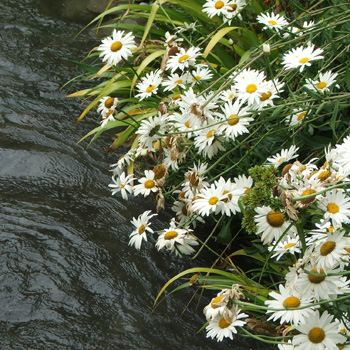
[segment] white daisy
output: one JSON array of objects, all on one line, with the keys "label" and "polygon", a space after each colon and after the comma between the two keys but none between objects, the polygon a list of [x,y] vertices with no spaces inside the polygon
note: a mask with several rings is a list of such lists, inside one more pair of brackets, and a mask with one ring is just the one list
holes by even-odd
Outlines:
[{"label": "white daisy", "polygon": [[234,88],[230,88],[232,89],[225,90],[220,93],[218,97],[221,100],[225,102],[232,102],[235,97],[236,97],[237,93],[237,92]]},{"label": "white daisy", "polygon": [[112,176],[112,178],[113,184],[109,184],[108,187],[110,187],[113,195],[119,192],[121,192],[122,197],[124,200],[128,200],[128,193],[131,194],[133,193],[133,189],[132,184],[134,179],[132,174],[131,174],[127,176],[126,177],[124,172],[117,176]]},{"label": "white daisy", "polygon": [[308,110],[308,108],[296,108],[295,107],[294,112],[291,116],[286,117],[286,121],[285,119],[286,124],[290,126],[291,127],[298,125],[299,125],[304,121],[306,116],[307,116]]},{"label": "white daisy", "polygon": [[242,106],[239,100],[236,100],[233,105],[231,102],[225,103],[225,105],[221,108],[224,114],[225,115],[220,115],[223,120],[225,120],[218,128],[219,132],[225,135],[228,140],[234,140],[238,135],[242,135],[244,133],[249,133],[249,130],[247,128],[250,122],[254,120],[253,118],[249,116],[252,113],[248,112],[249,108],[247,107],[242,108]]},{"label": "white daisy", "polygon": [[196,70],[191,71],[189,78],[192,84],[192,86],[202,81],[209,80],[213,77],[213,73],[212,72],[209,68],[205,66],[199,65]]},{"label": "white daisy", "polygon": [[[319,75],[319,79],[317,80],[306,79],[307,84],[304,86],[307,88],[314,91],[325,92],[329,91],[329,87],[335,83],[336,82],[335,78],[336,78],[338,74],[337,73],[333,73],[330,71],[325,72],[327,73],[320,73]],[[339,85],[336,86],[339,87]]]},{"label": "white daisy", "polygon": [[258,103],[253,104],[251,108],[261,110],[265,107],[268,106],[272,106],[274,105],[273,100],[280,97],[279,94],[283,92],[283,89],[282,89],[285,84],[284,82],[279,82],[278,79],[274,79],[276,80],[272,80],[266,81],[265,91],[262,93]]},{"label": "white daisy", "polygon": [[206,328],[207,333],[207,337],[211,337],[212,339],[217,338],[217,341],[222,341],[226,337],[233,339],[233,334],[237,333],[236,327],[240,327],[245,326],[246,322],[240,319],[248,317],[248,314],[241,313],[240,309],[236,308],[233,318],[225,319],[222,315],[218,314],[215,318],[211,320]]},{"label": "white daisy", "polygon": [[166,46],[168,48],[175,46],[180,42],[183,41],[183,38],[179,38],[175,35],[177,34],[171,34],[168,32],[166,32],[165,35],[165,41],[164,46]]},{"label": "white daisy", "polygon": [[282,149],[282,151],[271,157],[267,158],[267,161],[266,166],[273,165],[277,168],[283,163],[288,161],[298,156],[297,152],[299,148],[294,145],[293,145],[288,149]]},{"label": "white daisy", "polygon": [[135,227],[135,229],[130,235],[129,245],[133,245],[136,249],[140,249],[141,247],[142,240],[143,240],[147,241],[147,237],[146,232],[154,233],[153,232],[153,231],[150,227],[149,221],[152,217],[158,215],[156,214],[150,214],[152,210],[147,210],[149,211],[146,211],[137,218],[133,218],[131,222]]},{"label": "white daisy", "polygon": [[268,249],[270,251],[274,250],[273,251],[271,258],[276,258],[276,260],[279,260],[283,255],[287,253],[292,254],[299,253],[301,252],[300,247],[300,242],[298,238],[288,235],[278,243],[277,242],[277,241],[273,242],[272,246],[269,246]]},{"label": "white daisy", "polygon": [[296,231],[294,226],[292,226],[288,229],[291,223],[285,219],[284,213],[279,211],[275,211],[269,206],[256,207],[255,210],[258,214],[253,217],[257,226],[257,234],[262,234],[261,239],[264,244],[268,244],[275,240],[279,240],[282,235],[287,232],[292,236]]},{"label": "white daisy", "polygon": [[187,88],[186,87],[185,85],[188,81],[188,75],[187,73],[180,75],[176,73],[174,73],[170,75],[166,81],[165,79],[162,83],[162,86],[165,86],[164,91],[169,91],[175,89],[176,87],[180,87],[183,89]]},{"label": "white daisy", "polygon": [[102,119],[100,123],[101,124],[101,128],[103,128],[111,121],[115,121],[115,119],[113,113],[115,111],[111,110],[104,116],[102,116]]},{"label": "white daisy", "polygon": [[338,350],[337,343],[343,343],[346,339],[344,336],[338,333],[338,329],[339,323],[336,321],[333,322],[333,316],[326,311],[325,310],[321,316],[320,315],[317,309],[316,311],[308,316],[304,323],[296,325],[296,329],[302,334],[295,335],[292,341],[294,346],[304,350],[321,350],[325,349],[330,350]]},{"label": "white daisy", "polygon": [[[266,300],[265,303],[269,308],[269,310],[267,310],[267,314],[272,313],[272,315],[267,319],[275,321],[280,319],[280,324],[283,324],[285,322],[289,323],[295,326],[299,324],[304,321],[306,317],[314,312],[314,308],[319,307],[316,305],[312,307],[298,309],[294,310],[290,310],[290,308],[296,308],[303,307],[309,304],[313,301],[309,298],[306,298],[297,291],[289,288],[285,288],[284,286],[280,284],[279,289],[280,293],[272,292],[268,295],[276,300]],[[274,311],[274,309],[285,309],[282,311]]]},{"label": "white daisy", "polygon": [[177,69],[184,70],[184,69],[195,65],[196,59],[199,56],[200,48],[194,47],[190,47],[187,51],[183,48],[180,48],[180,52],[179,52],[174,55],[170,57],[166,65],[166,70],[171,69],[172,73]]},{"label": "white daisy", "polygon": [[328,191],[324,197],[318,201],[318,206],[324,213],[324,221],[330,221],[333,227],[338,227],[336,226],[342,227],[342,223],[350,223],[350,199],[343,190],[332,189],[332,191]]},{"label": "white daisy", "polygon": [[135,86],[137,87],[139,93],[134,97],[138,97],[141,102],[144,99],[149,97],[154,94],[157,94],[158,88],[162,80],[161,74],[163,73],[162,70],[156,70],[146,74],[146,77],[143,77],[139,83]]},{"label": "white daisy", "polygon": [[140,125],[136,133],[140,135],[139,142],[141,146],[151,151],[155,151],[153,147],[153,143],[157,140],[161,139],[163,137],[157,133],[164,134],[167,127],[167,115],[162,115],[158,112],[158,116],[149,117],[148,119],[142,120]]},{"label": "white daisy", "polygon": [[145,177],[138,179],[139,184],[134,186],[134,195],[136,196],[140,194],[144,195],[144,197],[148,196],[151,192],[156,192],[158,191],[158,187],[154,178],[155,177],[155,173],[151,170],[145,170],[144,173],[145,173]]},{"label": "white daisy", "polygon": [[261,14],[257,17],[257,21],[260,23],[264,25],[263,29],[272,29],[278,31],[289,24],[287,20],[282,16],[281,15],[272,13],[270,14],[266,13],[268,14]]},{"label": "white daisy", "polygon": [[235,180],[233,180],[237,187],[242,189],[245,191],[242,193],[247,194],[249,191],[253,184],[253,180],[249,175],[248,177],[245,175],[240,175],[237,177],[233,179]]},{"label": "white daisy", "polygon": [[117,163],[111,165],[113,173],[114,176],[118,176],[123,172],[125,167],[130,165],[135,159],[135,151],[134,149],[130,149],[127,153],[123,155],[119,158]]},{"label": "white daisy", "polygon": [[285,67],[287,69],[299,68],[301,73],[305,66],[311,66],[310,62],[316,60],[324,58],[325,57],[320,55],[323,51],[322,49],[318,49],[314,50],[314,45],[303,47],[303,46],[295,48],[284,54],[282,63]]},{"label": "white daisy", "polygon": [[113,113],[117,106],[119,102],[118,98],[109,96],[104,96],[99,102],[98,109],[97,107],[97,112],[101,114],[102,118],[105,118],[107,114],[112,114],[109,112],[113,111],[111,112]]},{"label": "white daisy", "polygon": [[223,13],[224,17],[224,22],[226,22],[231,25],[231,21],[236,17],[237,17],[241,20],[242,20],[242,16],[239,14],[246,5],[246,1],[244,0],[229,0],[228,4],[230,8],[228,9],[224,8],[227,10]]},{"label": "white daisy", "polygon": [[214,156],[220,151],[226,150],[223,144],[223,139],[221,133],[216,125],[209,128],[203,129],[196,133],[197,135],[194,140],[194,147],[198,148],[198,152],[202,154],[204,157],[208,157],[210,160]]},{"label": "white daisy", "polygon": [[231,9],[228,4],[229,0],[207,0],[205,4],[203,6],[203,12],[207,13],[208,17],[211,18],[215,16],[216,15],[222,15],[226,13],[229,9]]},{"label": "white daisy", "polygon": [[249,69],[244,69],[238,76],[234,78],[235,82],[234,87],[237,91],[237,98],[243,102],[247,102],[249,106],[255,104],[253,103],[259,104],[260,99],[262,96],[262,94],[266,92],[268,86],[266,82],[265,74],[254,69],[253,70]]},{"label": "white daisy", "polygon": [[111,37],[106,38],[102,40],[102,44],[97,48],[98,51],[102,51],[98,57],[103,57],[102,61],[104,62],[107,61],[108,65],[112,66],[113,65],[117,65],[121,59],[127,60],[132,54],[131,50],[137,47],[135,43],[134,37],[130,31],[124,37],[124,31],[117,31],[114,29]]}]

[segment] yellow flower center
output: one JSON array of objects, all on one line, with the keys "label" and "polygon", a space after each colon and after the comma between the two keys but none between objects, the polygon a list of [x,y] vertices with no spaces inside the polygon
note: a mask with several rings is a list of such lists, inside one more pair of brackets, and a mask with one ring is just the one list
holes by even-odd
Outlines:
[{"label": "yellow flower center", "polygon": [[285,251],[286,250],[295,246],[297,244],[293,243],[290,243],[284,246]]},{"label": "yellow flower center", "polygon": [[325,332],[322,328],[316,327],[315,327],[311,329],[308,334],[308,338],[310,341],[311,342],[317,344],[322,342],[325,338]]},{"label": "yellow flower center", "polygon": [[184,81],[180,79],[176,81],[175,80],[174,84],[182,84],[183,82]]},{"label": "yellow flower center", "polygon": [[230,117],[228,119],[228,124],[232,126],[238,123],[239,119],[237,114],[232,114],[234,115],[230,115]]},{"label": "yellow flower center", "polygon": [[211,307],[215,309],[216,308],[221,307],[218,305],[216,305],[222,301],[222,296],[218,296],[214,298],[213,298],[211,302]]},{"label": "yellow flower center", "polygon": [[117,41],[115,42],[113,42],[110,49],[111,49],[112,52],[116,52],[120,50],[122,47],[123,46],[121,42]]},{"label": "yellow flower center", "polygon": [[[320,276],[310,275],[309,273],[308,277],[309,281],[314,284],[318,284],[324,281],[326,277],[324,276]],[[324,270],[322,269],[321,268],[318,272],[317,269],[312,269],[311,272],[316,273],[324,274]]]},{"label": "yellow flower center", "polygon": [[327,241],[322,245],[320,249],[320,253],[322,256],[326,256],[332,252],[335,248],[336,247],[336,243],[333,241]]},{"label": "yellow flower center", "polygon": [[327,83],[325,82],[320,82],[315,86],[319,89],[324,89],[327,85]]},{"label": "yellow flower center", "polygon": [[237,5],[236,4],[233,4],[229,5],[231,9],[227,11],[230,13],[233,12],[237,9]]},{"label": "yellow flower center", "polygon": [[335,214],[339,212],[339,206],[337,204],[333,203],[329,203],[327,206],[327,209],[330,213]]},{"label": "yellow flower center", "polygon": [[226,195],[227,193],[226,199],[225,197],[222,201],[226,203],[230,200],[232,199],[232,194],[228,191],[225,190],[223,193],[223,195]]},{"label": "yellow flower center", "polygon": [[176,100],[181,98],[181,94],[177,94],[173,96],[173,100]]},{"label": "yellow flower center", "polygon": [[153,91],[155,87],[155,85],[150,85],[146,88],[146,92],[149,93]]},{"label": "yellow flower center", "polygon": [[215,133],[215,129],[211,129],[207,134],[206,137],[209,138],[213,137]]},{"label": "yellow flower center", "polygon": [[190,128],[190,124],[189,121],[186,121],[184,125],[188,128]]},{"label": "yellow flower center", "polygon": [[114,103],[114,98],[110,97],[108,98],[107,98],[104,104],[107,109],[108,107],[108,109],[112,107]]},{"label": "yellow flower center", "polygon": [[245,190],[244,194],[248,194],[249,193],[251,189],[249,187],[245,187],[244,186]]},{"label": "yellow flower center", "polygon": [[[301,196],[307,196],[315,193],[317,192],[313,189],[308,189],[304,191]],[[305,199],[304,199],[300,201],[303,205],[306,205],[313,202],[314,201],[314,197],[309,198]]]},{"label": "yellow flower center", "polygon": [[201,79],[201,77],[197,75],[198,76],[192,77],[192,81],[202,80]]},{"label": "yellow flower center", "polygon": [[145,224],[144,226],[143,224],[139,227],[138,232],[140,235],[144,233],[145,231]]},{"label": "yellow flower center", "polygon": [[178,59],[178,63],[181,63],[187,60],[190,56],[186,54],[184,55],[183,55]]},{"label": "yellow flower center", "polygon": [[269,20],[271,21],[268,21],[268,23],[274,26],[277,25],[277,22],[273,20]]},{"label": "yellow flower center", "polygon": [[322,171],[318,176],[318,179],[321,181],[325,181],[331,174],[331,172],[327,170],[324,170],[326,171]]},{"label": "yellow flower center", "polygon": [[285,176],[289,171],[293,165],[294,164],[288,163],[290,164],[285,165],[282,171],[282,176]]},{"label": "yellow flower center", "polygon": [[121,184],[120,188],[123,189],[125,186],[125,184]]},{"label": "yellow flower center", "polygon": [[309,60],[309,58],[305,57],[301,59],[300,58],[299,63],[304,64],[308,62]]},{"label": "yellow flower center", "polygon": [[152,180],[147,180],[146,182],[145,180],[144,187],[148,189],[155,187],[153,186],[155,186],[155,182]]},{"label": "yellow flower center", "polygon": [[215,205],[218,201],[219,200],[218,197],[214,197],[216,196],[212,197],[211,197],[208,202],[210,205]]},{"label": "yellow flower center", "polygon": [[226,328],[233,322],[229,319],[228,321],[224,319],[226,318],[221,318],[218,324],[220,328]]},{"label": "yellow flower center", "polygon": [[217,9],[221,9],[224,5],[224,2],[222,1],[217,1],[215,4],[215,8]]},{"label": "yellow flower center", "polygon": [[171,240],[177,237],[178,236],[178,232],[174,231],[169,231],[164,235],[164,239],[167,240]]},{"label": "yellow flower center", "polygon": [[265,101],[270,98],[272,94],[271,91],[266,92],[268,93],[262,93],[261,97],[260,98],[261,101]]},{"label": "yellow flower center", "polygon": [[248,93],[253,93],[257,90],[257,86],[254,84],[249,84],[248,86],[247,84],[246,91]]},{"label": "yellow flower center", "polygon": [[173,43],[175,39],[173,38],[172,38],[167,41],[167,45],[169,46]]},{"label": "yellow flower center", "polygon": [[267,221],[270,226],[275,227],[280,227],[283,225],[284,221],[284,217],[282,213],[281,212],[271,211],[267,214],[266,219]]},{"label": "yellow flower center", "polygon": [[291,297],[287,297],[283,302],[283,307],[286,308],[296,308],[300,306],[300,299],[296,297],[292,296]]},{"label": "yellow flower center", "polygon": [[298,122],[299,121],[303,119],[303,118],[306,114],[305,110],[304,112],[300,113],[297,117]]}]

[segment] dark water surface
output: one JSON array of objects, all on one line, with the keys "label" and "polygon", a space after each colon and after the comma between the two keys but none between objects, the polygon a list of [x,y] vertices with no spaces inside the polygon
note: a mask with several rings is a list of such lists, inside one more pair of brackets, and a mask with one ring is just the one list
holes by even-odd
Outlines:
[{"label": "dark water surface", "polygon": [[[82,110],[77,100],[66,99],[60,87],[79,72],[61,59],[81,59],[94,43],[85,33],[73,42],[74,35],[82,28],[81,24],[67,23],[52,15],[44,14],[40,0],[0,0],[0,250],[0,350],[15,349],[42,349],[46,350],[77,349],[128,349],[132,350],[163,349],[250,349],[244,340],[217,342],[205,338],[205,332],[196,333],[203,323],[202,304],[196,314],[194,306],[179,316],[192,294],[189,290],[169,298],[152,314],[152,304],[162,285],[170,278],[191,265],[178,258],[157,252],[152,240],[139,252],[128,246],[128,236],[132,229],[130,219],[153,207],[152,203],[136,198],[126,203],[117,196],[112,197],[107,186],[110,182],[109,165],[115,162],[119,155],[100,153],[110,142],[106,139],[100,140],[90,148],[76,142],[96,125],[97,117],[86,118],[76,129],[73,124]],[[155,225],[159,229],[164,227],[161,217]]]}]

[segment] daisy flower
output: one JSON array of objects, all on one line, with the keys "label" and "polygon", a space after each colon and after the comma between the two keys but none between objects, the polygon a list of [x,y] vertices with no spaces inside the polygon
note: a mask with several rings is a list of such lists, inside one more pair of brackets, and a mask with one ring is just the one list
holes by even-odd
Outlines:
[{"label": "daisy flower", "polygon": [[231,9],[228,4],[229,0],[207,0],[207,1],[203,6],[203,7],[202,11],[206,13],[210,19],[216,15],[221,15],[225,14],[228,10],[232,10]]},{"label": "daisy flower", "polygon": [[140,135],[139,142],[141,146],[151,151],[155,151],[153,147],[153,143],[157,140],[161,139],[163,136],[158,135],[157,133],[163,134],[166,132],[167,124],[167,115],[162,115],[158,112],[158,116],[149,117],[148,119],[142,120],[140,125],[136,133]]},{"label": "daisy flower", "polygon": [[115,98],[110,96],[106,96],[101,99],[100,98],[99,104],[97,110],[98,114],[99,112],[104,119],[108,113],[109,115],[111,111],[113,112],[116,108],[119,102],[118,98]]},{"label": "daisy flower", "polygon": [[341,271],[341,269],[334,270],[330,269],[326,270],[313,268],[309,267],[308,270],[313,273],[321,274],[325,274],[325,276],[318,276],[309,274],[303,271],[299,276],[296,286],[298,290],[302,291],[304,296],[319,301],[323,299],[329,299],[330,295],[335,294],[341,294],[338,287],[339,276],[330,276],[327,274],[333,273],[337,273]]},{"label": "daisy flower", "polygon": [[253,104],[252,108],[255,109],[261,110],[265,107],[268,106],[272,106],[274,105],[273,100],[280,97],[279,94],[283,92],[283,87],[285,83],[283,82],[279,82],[278,79],[274,79],[276,80],[272,80],[266,81],[265,91],[262,93],[258,103]]},{"label": "daisy flower", "polygon": [[336,161],[342,166],[345,173],[350,173],[350,136],[344,138],[342,143],[336,145],[336,149],[338,157],[337,157]]},{"label": "daisy flower", "polygon": [[331,221],[333,227],[337,226],[342,227],[342,223],[350,223],[350,198],[346,195],[344,191],[335,189],[331,190],[333,191],[328,191],[322,199],[318,201],[318,206],[324,213],[324,221]]},{"label": "daisy flower", "polygon": [[113,113],[114,111],[112,110],[104,116],[102,116],[102,119],[100,123],[101,124],[101,128],[103,128],[111,121],[115,121],[115,119]]},{"label": "daisy flower", "polygon": [[113,184],[109,184],[108,187],[110,187],[113,195],[119,192],[121,192],[122,197],[124,200],[128,200],[128,193],[132,194],[133,190],[132,183],[134,179],[132,174],[131,174],[127,176],[126,177],[124,172],[117,176],[118,177],[114,176],[112,178]]},{"label": "daisy flower", "polygon": [[175,46],[177,46],[177,43],[183,41],[183,39],[181,38],[177,38],[176,34],[171,34],[168,32],[166,32],[165,35],[165,41],[164,46],[166,46],[168,48]]},{"label": "daisy flower", "polygon": [[123,172],[125,167],[130,165],[135,159],[135,151],[134,149],[130,149],[127,153],[123,155],[119,158],[117,163],[111,165],[113,173],[114,176],[118,176]]},{"label": "daisy flower", "polygon": [[255,104],[253,103],[259,104],[260,99],[262,95],[267,89],[266,79],[265,74],[254,69],[252,70],[248,69],[244,69],[238,76],[234,78],[235,82],[234,87],[237,91],[237,97],[242,103],[247,102],[249,106]]},{"label": "daisy flower", "polygon": [[[304,86],[307,88],[314,91],[318,91],[323,93],[329,91],[329,87],[335,83],[336,82],[335,78],[336,78],[338,74],[337,73],[333,73],[330,71],[325,72],[327,73],[320,73],[319,75],[319,79],[314,81],[310,79],[306,79],[307,84]],[[339,85],[335,85],[338,87],[339,89]]]},{"label": "daisy flower", "polygon": [[325,57],[320,55],[323,51],[322,49],[318,49],[314,50],[314,45],[303,47],[303,46],[295,48],[284,54],[282,63],[285,67],[287,69],[299,68],[301,73],[305,66],[311,66],[310,62],[316,60],[324,58]]},{"label": "daisy flower", "polygon": [[132,55],[131,50],[137,47],[135,43],[134,37],[130,31],[124,37],[124,31],[117,31],[114,29],[111,37],[106,38],[102,40],[102,44],[97,48],[98,51],[102,51],[98,57],[103,57],[102,60],[103,62],[107,61],[108,65],[112,66],[113,65],[117,65],[122,58],[126,60]]},{"label": "daisy flower", "polygon": [[217,188],[214,183],[209,187],[205,187],[201,189],[196,199],[193,201],[192,208],[194,212],[198,212],[199,215],[204,216],[208,216],[212,213],[217,214],[221,210],[222,200],[227,197],[223,194],[223,190],[221,187]]},{"label": "daisy flower", "polygon": [[236,184],[237,188],[240,188],[244,190],[244,193],[242,194],[247,194],[250,190],[253,184],[253,178],[252,180],[251,176],[239,175],[238,177],[234,178],[234,183]]},{"label": "daisy flower", "polygon": [[344,232],[337,230],[332,233],[329,233],[326,241],[319,243],[315,248],[313,254],[317,268],[320,268],[324,270],[336,268],[339,264],[342,268],[344,265],[342,258],[348,253],[345,249],[347,246],[347,242],[344,238]]},{"label": "daisy flower", "polygon": [[156,214],[150,214],[152,210],[147,210],[149,211],[146,211],[137,218],[133,218],[131,222],[135,227],[135,229],[130,235],[129,245],[135,246],[136,250],[141,248],[142,239],[143,240],[147,241],[147,237],[146,232],[154,233],[153,232],[153,231],[150,227],[149,221],[152,217],[158,215]]},{"label": "daisy flower", "polygon": [[271,157],[267,158],[267,166],[272,165],[273,165],[277,168],[283,163],[288,161],[298,156],[298,154],[296,153],[299,148],[294,145],[293,145],[288,149],[282,149],[282,151]]},{"label": "daisy flower", "polygon": [[242,327],[247,323],[241,319],[249,316],[245,313],[241,313],[241,310],[237,307],[232,318],[225,319],[222,315],[219,314],[211,320],[206,328],[207,333],[207,337],[211,337],[212,339],[216,338],[218,341],[222,341],[226,337],[233,339],[233,334],[237,333],[236,327]]},{"label": "daisy flower", "polygon": [[139,184],[134,186],[134,195],[136,196],[140,194],[144,195],[144,197],[148,196],[151,192],[156,192],[158,191],[158,187],[155,181],[154,176],[155,178],[155,173],[151,170],[144,170],[145,176],[138,180]]},{"label": "daisy flower", "polygon": [[275,240],[279,240],[282,235],[287,231],[290,235],[294,234],[295,230],[294,226],[291,226],[288,232],[287,230],[291,223],[287,220],[282,212],[278,211],[274,211],[270,206],[262,206],[255,209],[257,213],[254,217],[255,222],[257,226],[257,234],[262,234],[261,239],[263,242],[263,244],[268,244]]},{"label": "daisy flower", "polygon": [[272,29],[278,31],[284,27],[288,25],[288,23],[286,19],[282,16],[281,15],[272,13],[270,14],[266,13],[268,14],[262,14],[258,16],[257,17],[257,21],[262,24],[264,25],[263,29]]},{"label": "daisy flower", "polygon": [[220,151],[226,150],[223,144],[223,140],[221,136],[221,132],[220,132],[216,125],[211,128],[203,129],[198,132],[194,140],[194,146],[198,148],[198,152],[202,154],[210,159],[214,156]]},{"label": "daisy flower", "polygon": [[171,69],[172,73],[177,69],[184,70],[184,69],[195,65],[196,59],[199,55],[200,48],[194,47],[190,47],[187,51],[183,48],[180,48],[180,52],[179,52],[174,55],[170,57],[166,65],[166,70]]},{"label": "daisy flower", "polygon": [[219,95],[219,99],[225,102],[232,102],[233,100],[236,96],[237,92],[236,90],[232,88],[232,89],[225,90],[220,93]]},{"label": "daisy flower", "polygon": [[250,122],[254,120],[252,117],[249,117],[250,113],[248,112],[249,108],[247,107],[242,108],[241,101],[237,100],[232,104],[231,102],[225,103],[225,105],[221,108],[223,112],[222,119],[225,120],[219,127],[219,132],[225,135],[227,139],[234,140],[238,135],[242,135],[244,133],[249,133],[249,130],[247,128]]},{"label": "daisy flower", "polygon": [[294,346],[298,346],[298,348],[305,350],[320,350],[324,349],[331,350],[338,350],[337,343],[343,343],[346,339],[343,335],[338,333],[339,322],[335,321],[333,323],[333,316],[329,314],[325,311],[320,315],[317,309],[315,312],[309,315],[305,321],[301,324],[296,326],[296,328],[301,334],[294,336],[292,341]]},{"label": "daisy flower", "polygon": [[209,68],[199,65],[198,67],[197,65],[197,69],[192,71],[189,77],[189,80],[192,82],[192,86],[200,82],[201,81],[209,80],[213,77],[213,73],[212,72]]},{"label": "daisy flower", "polygon": [[[304,321],[306,317],[314,312],[314,308],[318,306],[293,310],[290,310],[290,308],[294,308],[303,307],[311,303],[311,299],[303,296],[298,292],[289,288],[285,288],[284,286],[280,284],[279,289],[280,293],[272,292],[268,295],[276,300],[266,300],[265,303],[270,309],[266,311],[273,314],[267,319],[275,321],[280,319],[280,324],[283,324],[285,322],[289,323],[295,326],[299,324]],[[274,311],[274,309],[285,309],[282,311]]]},{"label": "daisy flower", "polygon": [[162,86],[165,86],[164,91],[169,91],[175,89],[176,87],[180,87],[183,89],[187,88],[186,87],[185,85],[188,81],[188,75],[187,73],[180,75],[176,73],[172,73],[168,78],[168,79],[162,82]]},{"label": "daisy flower", "polygon": [[146,74],[146,77],[142,78],[141,81],[136,86],[139,92],[135,97],[138,97],[141,102],[144,99],[149,97],[154,94],[157,94],[158,88],[162,80],[161,74],[163,73],[162,70],[156,70]]},{"label": "daisy flower", "polygon": [[237,16],[240,20],[242,20],[242,16],[239,14],[246,5],[246,1],[244,0],[230,0],[228,3],[228,4],[230,8],[228,9],[225,8],[226,10],[223,15],[224,15],[224,22],[226,22],[231,25],[231,21]]},{"label": "daisy flower", "polygon": [[285,121],[290,127],[294,126],[299,125],[304,121],[306,116],[307,116],[308,110],[307,108],[296,108],[295,107],[294,112],[291,116],[286,117],[286,119]]},{"label": "daisy flower", "polygon": [[276,241],[272,244],[273,245],[268,247],[268,250],[271,251],[273,250],[273,255],[270,257],[272,258],[276,257],[276,260],[279,260],[283,255],[287,253],[292,254],[299,253],[301,252],[300,247],[300,243],[298,238],[287,235],[287,236],[278,243]]}]

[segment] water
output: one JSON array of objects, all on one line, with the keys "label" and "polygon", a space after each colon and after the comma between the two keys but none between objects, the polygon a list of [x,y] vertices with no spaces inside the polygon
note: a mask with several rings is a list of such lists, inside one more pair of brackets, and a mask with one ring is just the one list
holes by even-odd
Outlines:
[{"label": "water", "polygon": [[[101,350],[114,349],[183,349],[246,349],[251,348],[244,340],[217,342],[205,339],[205,333],[196,333],[204,321],[202,310],[209,297],[202,302],[198,311],[192,305],[183,316],[179,316],[193,293],[188,290],[169,298],[152,314],[152,304],[161,287],[169,278],[192,265],[166,253],[156,251],[153,239],[139,252],[128,246],[128,236],[132,229],[130,219],[153,207],[151,202],[138,198],[126,202],[117,196],[112,197],[107,186],[110,182],[109,164],[114,163],[120,154],[105,154],[100,151],[109,145],[110,140],[103,138],[90,148],[76,142],[91,129],[96,126],[97,116],[92,114],[76,128],[74,124],[82,109],[77,100],[66,99],[60,87],[79,72],[76,68],[64,62],[64,59],[81,59],[95,43],[86,33],[73,42],[74,35],[82,28],[81,24],[65,22],[56,16],[47,14],[38,0],[0,0],[0,194],[1,198],[0,219],[0,349],[60,350],[67,349]],[[161,229],[168,218],[164,213],[156,222],[155,229]]]}]

